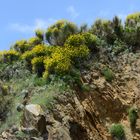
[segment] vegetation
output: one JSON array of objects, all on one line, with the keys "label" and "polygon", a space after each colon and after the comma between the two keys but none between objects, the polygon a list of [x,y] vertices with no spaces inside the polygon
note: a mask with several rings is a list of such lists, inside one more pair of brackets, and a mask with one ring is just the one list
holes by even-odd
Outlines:
[{"label": "vegetation", "polygon": [[[15,43],[9,50],[0,52],[0,78],[6,85],[0,82],[0,124],[1,126],[0,133],[6,127],[15,124],[19,124],[19,119],[21,114],[17,112],[18,104],[21,103],[25,105],[30,102],[31,103],[38,104],[46,108],[46,107],[50,109],[53,108],[52,104],[55,100],[56,94],[60,94],[68,92],[72,94],[72,90],[80,91],[84,92],[89,93],[91,88],[98,88],[95,85],[90,86],[87,82],[93,82],[90,78],[83,78],[82,75],[84,70],[92,63],[98,64],[100,58],[103,62],[106,61],[101,69],[101,73],[107,81],[111,83],[115,77],[115,70],[110,68],[109,64],[111,58],[115,58],[120,54],[126,51],[134,52],[140,49],[140,38],[139,40],[140,32],[140,13],[135,13],[128,16],[124,25],[121,21],[116,15],[112,20],[105,20],[99,19],[95,21],[91,27],[89,27],[85,24],[79,27],[75,24],[69,21],[63,20],[58,21],[49,27],[46,31],[40,30],[35,30],[35,36],[26,40],[20,40]],[[123,126],[120,124],[113,124],[109,130],[112,136],[122,140],[125,134]],[[137,110],[132,107],[129,111],[129,119],[132,130],[136,127],[137,117]],[[23,89],[28,91],[30,95],[30,99],[25,102],[25,94],[23,91]],[[98,79],[98,76],[93,74],[94,79]],[[107,61],[101,57],[106,55]],[[7,124],[1,121],[2,120],[7,121]],[[18,133],[17,135],[23,135],[22,133]],[[10,115],[14,113],[14,117]],[[10,87],[12,87],[12,94]],[[98,69],[99,65],[97,65]]]},{"label": "vegetation", "polygon": [[10,94],[9,87],[5,85],[3,85],[0,81],[0,109],[1,107],[0,112],[0,121],[3,120],[5,120],[7,116],[7,115],[11,109],[12,103],[12,98],[13,98]]},{"label": "vegetation", "polygon": [[132,131],[135,130],[136,126],[136,124],[138,117],[138,112],[136,108],[130,108],[128,114],[129,112],[128,117],[129,115],[130,126]]},{"label": "vegetation", "polygon": [[46,38],[50,45],[59,46],[63,46],[67,38],[71,35],[77,33],[78,27],[73,23],[65,20],[61,20],[59,21],[58,21],[53,25],[49,27],[46,33]]},{"label": "vegetation", "polygon": [[115,136],[118,140],[122,140],[124,138],[125,134],[123,126],[120,124],[112,124],[112,126],[111,126],[109,131],[114,138]]},{"label": "vegetation", "polygon": [[112,71],[112,70],[107,67],[105,67],[102,71],[102,73],[105,77],[106,80],[110,82],[114,79],[114,75]]}]

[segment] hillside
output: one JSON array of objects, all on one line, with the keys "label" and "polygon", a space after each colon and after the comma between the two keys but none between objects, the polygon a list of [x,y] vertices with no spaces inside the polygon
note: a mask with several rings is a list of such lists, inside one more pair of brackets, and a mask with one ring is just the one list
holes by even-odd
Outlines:
[{"label": "hillside", "polygon": [[133,13],[135,14],[128,15],[124,24],[121,21],[117,16],[112,19],[114,20],[105,20],[99,19],[95,21],[93,25],[89,28],[86,24],[79,27],[75,24],[65,20],[61,20],[50,26],[46,31],[38,30],[35,33],[35,37],[33,37],[28,40],[22,40],[18,41],[7,51],[0,52],[0,126],[0,140],[140,140],[140,67],[140,47],[140,13]]}]

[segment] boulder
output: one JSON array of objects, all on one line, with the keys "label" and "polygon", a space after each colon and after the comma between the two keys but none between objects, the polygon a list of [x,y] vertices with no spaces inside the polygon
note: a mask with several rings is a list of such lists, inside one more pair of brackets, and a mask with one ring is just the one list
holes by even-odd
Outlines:
[{"label": "boulder", "polygon": [[43,135],[47,133],[46,126],[46,121],[44,113],[40,105],[36,104],[28,104],[30,105],[26,105],[24,110],[23,117],[21,124],[21,130],[25,132],[27,129],[27,131],[31,136],[35,136],[37,135],[37,131],[39,135]]}]

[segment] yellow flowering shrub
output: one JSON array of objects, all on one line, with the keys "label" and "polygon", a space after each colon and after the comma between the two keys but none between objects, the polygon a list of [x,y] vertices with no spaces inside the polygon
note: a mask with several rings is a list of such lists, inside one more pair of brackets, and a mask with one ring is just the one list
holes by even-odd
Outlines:
[{"label": "yellow flowering shrub", "polygon": [[35,46],[32,50],[28,51],[27,51],[22,55],[22,59],[24,59],[28,61],[32,60],[31,59],[35,57],[42,56],[46,55],[47,51],[46,52],[47,48],[45,45],[40,44],[40,45]]},{"label": "yellow flowering shrub", "polygon": [[74,46],[72,47],[86,46],[92,51],[97,50],[97,45],[99,40],[97,36],[87,32],[84,33],[72,35],[66,40],[65,45],[66,46]]},{"label": "yellow flowering shrub", "polygon": [[62,47],[56,46],[51,55],[52,56],[47,57],[44,61],[45,69],[45,73],[44,71],[43,77],[46,78],[50,75],[48,74],[55,74],[53,73],[60,75],[62,75],[70,72],[72,67],[73,66],[75,66],[72,64],[76,64],[76,59],[79,58],[77,59],[86,58],[88,56],[89,52],[89,51],[88,47],[84,45],[80,45],[79,47],[70,46],[66,45],[68,46]]},{"label": "yellow flowering shrub", "polygon": [[84,36],[83,36],[80,34],[74,34],[76,35],[72,35],[66,40],[65,45],[66,46],[70,46],[79,47],[81,45],[85,45],[85,41],[86,43]]},{"label": "yellow flowering shrub", "polygon": [[7,63],[12,63],[13,61],[17,61],[20,57],[20,55],[17,51],[13,50],[7,50],[9,51],[4,51],[0,53],[0,58],[2,62]]},{"label": "yellow flowering shrub", "polygon": [[17,41],[14,45],[13,48],[20,53],[24,53],[24,52],[29,50],[31,48],[29,44],[28,44],[26,40],[19,40],[21,41]]},{"label": "yellow flowering shrub", "polygon": [[140,12],[136,12],[136,13],[131,14],[127,16],[125,24],[128,26],[136,26],[139,22],[140,24]]},{"label": "yellow flowering shrub", "polygon": [[49,77],[47,76],[51,73],[60,74],[58,75],[64,74],[70,70],[72,63],[71,65],[71,60],[69,56],[70,55],[67,55],[63,49],[58,47],[57,50],[59,51],[54,51],[56,52],[52,53],[51,57],[49,57],[44,60],[45,68],[45,72],[43,77]]},{"label": "yellow flowering shrub", "polygon": [[44,59],[44,56],[39,56],[41,57],[37,57],[33,58],[31,62],[32,66],[33,72],[37,73],[38,76],[42,76],[42,74],[44,71],[44,61],[43,63]]},{"label": "yellow flowering shrub", "polygon": [[29,39],[28,42],[31,46],[35,46],[41,44],[42,42],[43,41],[39,38],[37,37],[33,37]]}]

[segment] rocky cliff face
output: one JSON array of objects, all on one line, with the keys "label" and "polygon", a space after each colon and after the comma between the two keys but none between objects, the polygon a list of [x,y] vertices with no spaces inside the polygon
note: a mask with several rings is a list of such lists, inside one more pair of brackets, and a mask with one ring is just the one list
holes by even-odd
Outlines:
[{"label": "rocky cliff face", "polygon": [[[136,132],[131,132],[129,123],[127,110],[132,106],[136,107],[140,110],[140,92],[139,94],[140,86],[140,58],[139,60],[140,54],[138,53],[136,54],[127,54],[121,55],[115,60],[111,62],[107,61],[99,62],[98,67],[94,65],[90,70],[83,71],[81,75],[81,79],[84,85],[86,85],[89,89],[84,92],[76,89],[74,93],[72,94],[67,93],[56,96],[55,99],[56,101],[51,110],[47,110],[42,108],[38,105],[29,105],[25,106],[23,116],[21,122],[21,127],[16,130],[12,126],[12,128],[2,133],[0,140],[9,139],[7,140],[21,139],[16,137],[15,138],[15,133],[20,130],[24,131],[27,134],[31,137],[26,139],[39,140],[43,139],[46,140],[107,140],[111,140],[113,139],[109,133],[108,130],[112,123],[117,123],[119,122],[123,124],[125,130],[126,140],[140,140],[140,119],[138,119],[136,128]],[[115,75],[114,76],[114,80],[108,82],[103,75],[101,70],[106,66],[110,67]]]}]

